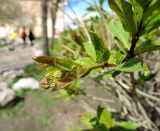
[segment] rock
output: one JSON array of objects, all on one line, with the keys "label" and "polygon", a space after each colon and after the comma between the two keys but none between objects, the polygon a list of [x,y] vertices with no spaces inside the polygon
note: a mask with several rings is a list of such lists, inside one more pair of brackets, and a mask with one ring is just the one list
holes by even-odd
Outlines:
[{"label": "rock", "polygon": [[15,99],[16,95],[15,91],[11,90],[12,89],[7,88],[7,84],[5,83],[0,83],[0,107],[2,107],[6,105],[10,102]]},{"label": "rock", "polygon": [[13,84],[12,89],[16,91],[22,89],[39,89],[39,82],[33,78],[24,78],[20,79],[17,83]]},{"label": "rock", "polygon": [[12,80],[18,76],[20,76],[24,74],[24,71],[22,70],[9,70],[11,71],[7,71],[2,74],[0,78],[0,81],[4,82],[2,81],[4,81],[8,83],[12,81]]}]

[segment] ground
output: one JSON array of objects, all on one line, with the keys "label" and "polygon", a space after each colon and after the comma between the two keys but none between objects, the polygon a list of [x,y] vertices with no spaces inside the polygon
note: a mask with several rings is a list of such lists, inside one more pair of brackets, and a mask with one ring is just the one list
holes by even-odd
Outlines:
[{"label": "ground", "polygon": [[1,58],[0,62],[1,60],[0,65],[0,73],[4,72],[5,71],[14,69],[21,68],[29,64],[33,63],[32,57],[34,56],[33,49],[35,47],[28,46],[24,48],[22,46],[18,46],[13,50],[9,51],[10,48],[8,47],[0,48],[0,58]]}]

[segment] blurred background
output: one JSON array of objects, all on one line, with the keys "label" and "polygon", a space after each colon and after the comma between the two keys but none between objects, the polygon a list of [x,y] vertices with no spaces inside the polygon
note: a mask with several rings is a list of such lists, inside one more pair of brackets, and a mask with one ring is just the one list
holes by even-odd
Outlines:
[{"label": "blurred background", "polygon": [[[88,39],[88,30],[92,29],[99,35],[106,44],[109,49],[113,47],[119,48],[111,43],[116,43],[112,34],[108,28],[108,24],[111,19],[116,17],[109,7],[107,0],[38,0],[0,0],[0,131],[75,131],[86,128],[80,120],[81,115],[87,111],[93,112],[99,104],[101,104],[108,108],[118,118],[120,118],[116,115],[117,111],[122,113],[123,107],[116,94],[114,89],[108,88],[114,86],[120,86],[121,84],[113,85],[113,80],[107,81],[102,80],[97,82],[90,78],[81,79],[72,86],[75,88],[79,88],[85,90],[89,95],[77,94],[64,89],[59,91],[53,92],[49,90],[45,91],[41,90],[39,86],[39,82],[46,72],[37,66],[32,59],[35,56],[47,55],[54,56],[64,56],[72,59],[76,59],[86,55],[83,48],[82,43]],[[150,64],[150,68],[157,72],[157,77],[147,85],[144,85],[147,89],[160,91],[159,86],[160,77],[158,72],[160,68],[160,60],[159,53],[157,50],[156,52],[144,55],[146,62]],[[153,121],[160,126],[160,115],[159,117],[160,108],[154,109],[149,106],[146,108],[151,115],[154,111]],[[114,81],[122,82],[129,78],[127,77],[121,76]],[[153,33],[154,39],[159,39],[159,28]]]}]

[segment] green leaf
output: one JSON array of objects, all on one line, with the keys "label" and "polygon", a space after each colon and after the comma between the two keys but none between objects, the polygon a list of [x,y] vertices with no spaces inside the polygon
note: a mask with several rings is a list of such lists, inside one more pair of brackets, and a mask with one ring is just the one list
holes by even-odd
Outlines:
[{"label": "green leaf", "polygon": [[86,113],[82,115],[80,119],[80,121],[83,125],[84,124],[89,128],[93,128],[93,125],[97,124],[96,123],[96,121],[95,116],[96,118],[95,114],[91,113]]},{"label": "green leaf", "polygon": [[131,122],[120,122],[116,124],[118,125],[118,126],[123,128],[127,130],[135,130],[140,126],[138,124]]},{"label": "green leaf", "polygon": [[150,41],[141,42],[143,43],[139,45],[135,50],[135,54],[137,55],[142,53],[149,52],[157,50],[160,50],[160,45],[153,43],[151,42],[153,41],[148,40]]},{"label": "green leaf", "polygon": [[92,59],[88,57],[82,57],[78,59],[74,61],[74,62],[83,66],[84,67],[93,67],[91,66],[96,65],[96,62]]},{"label": "green leaf", "polygon": [[110,0],[108,1],[111,8],[119,17],[123,25],[123,27],[125,30],[133,35],[135,35],[137,32],[137,25],[135,21],[132,9],[132,5],[126,1],[124,0]]},{"label": "green leaf", "polygon": [[[142,34],[145,33],[149,33],[155,29],[157,29],[160,25],[160,14],[158,15],[149,22],[151,23],[148,23],[145,27],[145,28],[142,33]],[[160,13],[160,12],[159,11],[159,13]]]},{"label": "green leaf", "polygon": [[147,66],[145,63],[142,63],[144,62],[137,58],[133,58],[129,60],[116,67],[115,70],[127,72],[131,72],[140,71],[144,72],[145,71],[149,68]]},{"label": "green leaf", "polygon": [[104,1],[104,0],[100,0],[100,5],[102,8]]},{"label": "green leaf", "polygon": [[86,9],[89,11],[96,11],[98,9],[94,6],[90,6]]},{"label": "green leaf", "polygon": [[120,51],[116,51],[116,58],[115,56],[116,60],[116,64],[118,64],[118,65],[122,63],[122,62],[126,56],[127,55],[125,55]]},{"label": "green leaf", "polygon": [[71,60],[67,58],[56,58],[56,61],[55,66],[56,66],[61,69],[66,70],[70,70],[78,64],[75,63]]},{"label": "green leaf", "polygon": [[87,54],[88,54],[95,62],[97,58],[95,49],[92,43],[90,42],[87,42],[83,43],[84,48]]},{"label": "green leaf", "polygon": [[98,121],[99,125],[106,128],[106,129],[110,129],[113,125],[113,123],[110,112],[109,113],[108,109],[104,108],[106,109],[102,108],[101,109],[100,111],[99,109],[99,116]]},{"label": "green leaf", "polygon": [[152,31],[158,27],[160,26],[160,7],[159,9],[160,5],[160,1],[158,0],[153,0],[150,4],[149,6],[144,12],[142,19],[142,29],[143,29],[145,30],[141,31],[141,35],[146,34],[144,33],[148,33]]},{"label": "green leaf", "polygon": [[160,1],[158,0],[152,0],[151,4],[149,6],[144,12],[142,18],[142,22],[143,20],[142,24],[145,25],[147,25],[150,21],[156,17],[158,16],[156,15],[159,15],[160,10],[159,6],[160,8]]},{"label": "green leaf", "polygon": [[158,74],[157,73],[153,73],[149,72],[147,74],[143,74],[139,79],[138,82],[143,85],[144,84],[148,81],[149,81],[154,78],[156,78],[154,77]]},{"label": "green leaf", "polygon": [[110,71],[104,72],[96,77],[95,79],[98,80],[100,80],[108,78],[112,78],[119,74],[120,72],[121,71],[111,70]]},{"label": "green leaf", "polygon": [[143,13],[143,11],[145,7],[146,4],[145,4],[144,0],[130,0],[130,1],[132,5],[134,10],[134,14],[136,17],[138,24],[140,24]]},{"label": "green leaf", "polygon": [[112,32],[114,35],[119,41],[120,46],[124,53],[125,53],[128,51],[126,50],[130,48],[129,41],[129,33],[126,32],[122,26],[121,22],[119,21],[112,20],[109,24],[109,27]]},{"label": "green leaf", "polygon": [[71,60],[67,58],[60,58],[59,56],[59,58],[47,56],[39,56],[32,59],[36,60],[35,61],[39,63],[48,65],[52,67],[54,66],[63,70],[71,70],[75,65],[76,67],[76,63],[75,63]]},{"label": "green leaf", "polygon": [[90,30],[90,34],[92,42],[93,45],[96,53],[96,59],[97,57],[96,61],[100,63],[106,63],[108,60],[110,56],[110,52],[109,51],[105,46],[101,38],[95,33],[91,31]]}]

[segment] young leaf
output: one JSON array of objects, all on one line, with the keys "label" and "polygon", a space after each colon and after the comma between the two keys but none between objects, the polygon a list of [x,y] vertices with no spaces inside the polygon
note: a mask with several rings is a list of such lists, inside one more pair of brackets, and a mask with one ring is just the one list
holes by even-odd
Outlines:
[{"label": "young leaf", "polygon": [[96,53],[96,59],[97,57],[96,61],[100,63],[104,63],[107,62],[110,56],[110,52],[109,51],[105,46],[103,42],[99,36],[95,33],[91,31],[90,30],[90,34],[92,42],[93,45]]},{"label": "young leaf", "polygon": [[133,58],[129,60],[116,67],[115,70],[127,72],[131,72],[140,71],[144,72],[145,71],[149,68],[147,66],[145,63],[142,63],[144,62],[137,58]]},{"label": "young leaf", "polygon": [[95,114],[90,113],[86,113],[82,115],[80,119],[80,122],[84,124],[89,128],[93,128],[93,125],[97,124],[96,123],[96,118]]},{"label": "young leaf", "polygon": [[130,1],[132,5],[134,10],[134,14],[136,17],[138,23],[136,24],[140,24],[141,19],[143,14],[143,11],[145,7],[146,3],[145,4],[144,0],[130,0]]},{"label": "young leaf", "polygon": [[150,4],[149,6],[144,12],[142,19],[142,26],[144,30],[141,31],[141,35],[146,34],[144,33],[148,33],[152,31],[158,27],[160,26],[160,7],[159,9],[160,5],[160,1],[158,0],[153,0]]},{"label": "young leaf", "polygon": [[138,46],[135,50],[135,54],[137,55],[142,53],[149,52],[157,50],[160,50],[160,45],[153,43],[151,42],[153,41],[146,41],[144,42]]},{"label": "young leaf", "polygon": [[145,25],[149,24],[151,20],[152,20],[156,17],[157,17],[158,14],[159,16],[160,10],[159,6],[160,8],[160,1],[158,0],[152,0],[151,4],[149,6],[144,12],[142,17],[143,25]]},{"label": "young leaf", "polygon": [[61,69],[66,70],[70,71],[68,70],[70,70],[78,64],[75,63],[71,60],[67,58],[56,58],[56,62],[55,65]]},{"label": "young leaf", "polygon": [[137,33],[137,25],[135,21],[132,9],[132,5],[126,1],[124,0],[110,0],[108,1],[111,8],[119,17],[123,25],[123,27],[125,30],[133,35]]},{"label": "young leaf", "polygon": [[130,46],[129,43],[129,33],[126,32],[122,26],[121,22],[119,21],[112,20],[109,24],[109,27],[112,32],[114,35],[119,41],[120,46],[124,53],[128,52],[127,51],[127,48],[128,50]]},{"label": "young leaf", "polygon": [[97,64],[96,63],[93,59],[92,59],[88,57],[82,57],[74,61],[76,63],[83,66],[84,67],[90,67]]},{"label": "young leaf", "polygon": [[121,71],[111,70],[109,71],[103,72],[103,73],[99,75],[94,79],[99,80],[100,80],[108,78],[112,78],[119,74],[120,72]]},{"label": "young leaf", "polygon": [[[144,31],[143,29],[142,34],[145,33],[149,33],[155,29],[157,29],[160,25],[160,14],[159,14],[154,18],[146,25]],[[160,13],[160,12],[159,11],[159,13]]]},{"label": "young leaf", "polygon": [[125,130],[129,130],[133,131],[137,129],[139,127],[138,124],[130,122],[120,122],[116,124],[119,125],[117,126],[124,128]]},{"label": "young leaf", "polygon": [[55,65],[55,58],[47,56],[37,56],[39,57],[35,57],[32,59],[39,63],[46,64],[53,66]]},{"label": "young leaf", "polygon": [[99,125],[106,128],[106,129],[110,129],[113,125],[113,123],[110,112],[109,113],[108,109],[102,109],[99,116],[98,121]]},{"label": "young leaf", "polygon": [[125,55],[120,51],[116,51],[116,55],[115,56],[116,60],[116,64],[119,64],[117,65],[121,64],[124,59],[126,55]]},{"label": "young leaf", "polygon": [[83,43],[84,48],[87,54],[88,54],[95,62],[97,58],[95,49],[92,43],[90,42],[87,42]]},{"label": "young leaf", "polygon": [[154,77],[158,74],[156,73],[151,73],[149,72],[148,74],[144,74],[139,78],[138,82],[143,85],[144,84],[148,81],[149,81],[154,78],[156,78]]},{"label": "young leaf", "polygon": [[78,64],[75,63],[71,60],[67,58],[59,58],[61,57],[57,58],[46,56],[39,56],[34,58],[33,59],[37,62],[42,64],[46,64],[50,66],[59,68],[63,70],[67,70],[67,71],[72,69],[72,68]]}]

